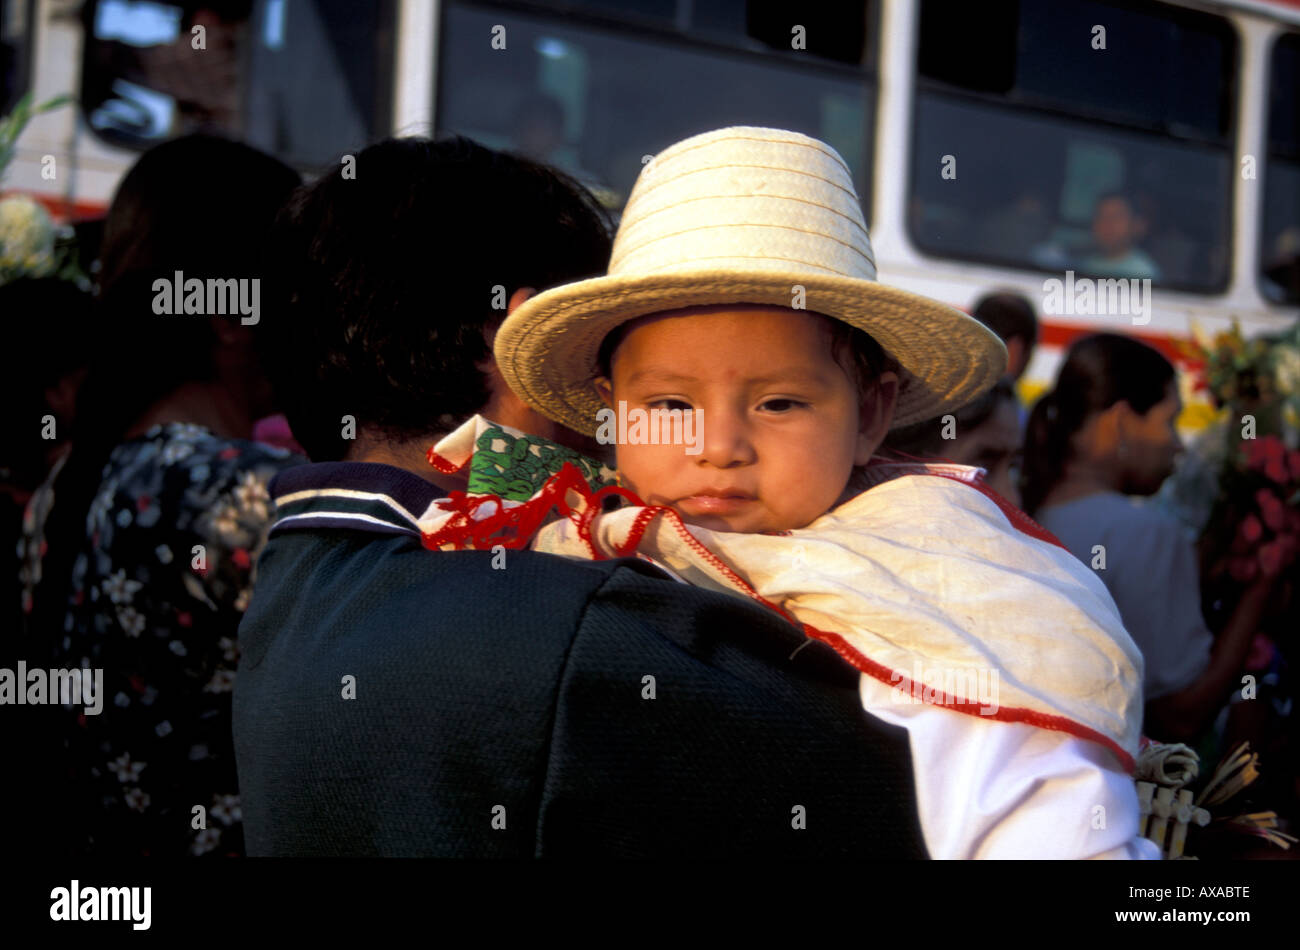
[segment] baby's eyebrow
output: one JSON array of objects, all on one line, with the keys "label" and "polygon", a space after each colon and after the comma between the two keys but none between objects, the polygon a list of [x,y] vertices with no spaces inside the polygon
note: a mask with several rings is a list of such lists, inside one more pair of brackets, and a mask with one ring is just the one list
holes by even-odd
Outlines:
[{"label": "baby's eyebrow", "polygon": [[[745,378],[743,382],[748,385],[765,385],[779,382],[823,385],[825,380],[822,374],[809,370],[790,368],[772,371],[759,376]],[[645,379],[652,379],[657,382],[674,383],[700,383],[701,378],[658,368],[646,368],[633,373],[627,382],[629,386]]]}]

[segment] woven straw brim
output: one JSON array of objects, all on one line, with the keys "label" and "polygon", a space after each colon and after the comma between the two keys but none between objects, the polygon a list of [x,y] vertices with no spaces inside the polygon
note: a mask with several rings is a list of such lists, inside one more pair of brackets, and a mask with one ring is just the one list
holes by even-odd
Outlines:
[{"label": "woven straw brim", "polygon": [[557,287],[530,298],[505,320],[495,339],[495,356],[504,380],[521,399],[547,417],[575,431],[594,436],[599,425],[597,412],[605,407],[594,387],[599,349],[605,336],[619,325],[640,316],[694,306],[748,303],[790,308],[794,285],[804,286],[806,309],[840,319],[868,333],[903,367],[893,429],[952,412],[991,388],[1005,371],[1007,356],[1002,342],[977,320],[934,300],[873,281],[804,273],[706,271],[690,273],[600,277]]}]

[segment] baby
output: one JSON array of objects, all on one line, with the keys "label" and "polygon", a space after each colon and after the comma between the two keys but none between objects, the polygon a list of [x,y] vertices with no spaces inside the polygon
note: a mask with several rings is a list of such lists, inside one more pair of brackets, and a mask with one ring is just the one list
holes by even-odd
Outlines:
[{"label": "baby", "polygon": [[869,240],[848,169],[829,145],[789,131],[734,127],[694,137],[667,149],[647,165],[628,200],[606,277],[555,288],[525,302],[507,318],[494,343],[501,375],[523,400],[567,427],[594,436],[611,409],[665,419],[692,413],[695,443],[670,437],[685,426],[631,434],[616,445],[620,485],[642,502],[610,512],[572,504],[572,492],[550,485],[533,499],[549,505],[565,496],[572,516],[537,531],[534,548],[583,558],[640,554],[685,581],[750,596],[780,611],[859,670],[864,709],[909,731],[923,834],[933,857],[1156,857],[1155,847],[1137,837],[1138,800],[1129,777],[1138,743],[1141,659],[1102,584],[1047,533],[982,484],[981,470],[957,465],[896,463],[874,456],[889,430],[955,410],[992,386],[1005,365],[1005,349],[982,325],[949,307],[877,282]]}]

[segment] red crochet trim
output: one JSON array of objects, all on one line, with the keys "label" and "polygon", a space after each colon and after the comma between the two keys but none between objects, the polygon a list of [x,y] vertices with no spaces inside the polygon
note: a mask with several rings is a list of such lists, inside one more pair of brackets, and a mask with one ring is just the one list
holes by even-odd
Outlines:
[{"label": "red crochet trim", "polygon": [[[938,708],[949,708],[981,718],[991,718],[999,721],[1024,723],[1036,727],[1063,732],[1087,740],[1099,743],[1113,752],[1130,776],[1135,770],[1135,758],[1115,741],[1098,731],[1060,715],[1043,713],[1019,707],[1000,707],[996,713],[986,714],[980,712],[981,704],[964,701],[943,704]],[[904,691],[909,695],[917,695],[914,682],[909,678],[869,659],[854,648],[839,634],[822,630],[802,623],[801,628],[807,637],[825,642],[855,668],[889,686]]]},{"label": "red crochet trim", "polygon": [[[650,522],[656,516],[663,515],[674,529],[691,548],[747,596],[780,615],[803,632],[806,637],[826,643],[854,668],[894,688],[905,689],[909,695],[915,695],[913,680],[870,659],[848,643],[843,636],[801,622],[778,605],[764,598],[726,564],[689,532],[679,515],[670,508],[656,507],[638,515],[627,540],[618,550],[621,557],[634,550],[639,545]],[[983,704],[966,700],[940,705],[976,717],[1009,722],[1018,722],[1041,728],[1065,732],[1083,739],[1100,743],[1115,753],[1128,773],[1133,774],[1136,760],[1116,742],[1098,731],[1062,716],[1016,707],[1000,707],[995,714],[980,713]]]},{"label": "red crochet trim", "polygon": [[459,465],[457,465],[439,454],[435,450],[433,446],[427,450],[426,457],[429,463],[442,474],[455,474],[464,470],[469,464],[469,460]]},{"label": "red crochet trim", "polygon": [[[905,689],[908,695],[916,695],[913,680],[866,657],[839,634],[802,623],[778,605],[763,597],[687,529],[678,512],[664,506],[647,506],[635,493],[615,485],[594,492],[576,467],[566,462],[531,501],[507,510],[497,495],[471,496],[455,491],[447,501],[439,502],[439,507],[456,513],[438,532],[421,534],[424,547],[435,550],[451,543],[455,549],[489,549],[497,545],[512,549],[524,549],[553,509],[574,522],[579,535],[595,560],[606,559],[592,539],[592,522],[601,513],[603,500],[615,494],[644,509],[635,518],[626,540],[615,548],[616,558],[635,554],[652,520],[663,516],[674,531],[700,557],[742,593],[784,618],[810,639],[822,641],[856,669],[893,688]],[[1017,707],[1002,707],[990,716],[980,712],[981,704],[963,700],[939,706],[982,718],[1021,723],[1068,734],[1099,743],[1114,752],[1128,773],[1135,772],[1135,759],[1114,740],[1093,729],[1065,717]],[[1020,530],[1059,545],[1056,539],[985,486],[975,485],[992,498]],[[498,507],[494,514],[475,520],[475,514],[491,503]],[[1031,526],[1038,528],[1041,535],[1018,523],[1011,515],[1018,514]],[[577,505],[568,503],[569,490],[579,493]]]},{"label": "red crochet trim", "polygon": [[[996,503],[1013,527],[1030,536],[1054,545],[1064,550],[1068,550],[1058,538],[1024,512],[1014,506],[989,486],[981,474],[971,481],[950,473],[931,471],[924,474],[947,478],[977,489]],[[890,450],[909,461],[923,464],[938,461],[948,464],[960,464],[944,457],[925,458],[914,456],[900,450]]]},{"label": "red crochet trim", "polygon": [[[509,549],[525,549],[553,509],[575,522],[594,559],[603,559],[590,540],[590,522],[600,511],[605,498],[617,495],[636,505],[644,504],[635,494],[618,486],[607,486],[594,493],[580,471],[571,463],[566,462],[559,471],[550,477],[536,496],[523,504],[508,509],[500,497],[491,494],[470,496],[464,491],[453,491],[449,498],[437,503],[441,509],[453,512],[452,518],[435,533],[422,532],[422,545],[436,551],[450,544],[455,550],[474,549],[479,550],[502,546]],[[570,505],[568,491],[578,492],[579,502]],[[486,506],[495,506],[495,512],[477,518]]]},{"label": "red crochet trim", "polygon": [[1030,536],[1054,545],[1064,550],[1068,550],[1062,542],[1053,534],[1019,509],[1012,505],[985,482],[982,476],[972,481],[965,481],[952,474],[940,472],[929,472],[929,474],[950,479],[974,487],[996,503],[1013,527]]}]

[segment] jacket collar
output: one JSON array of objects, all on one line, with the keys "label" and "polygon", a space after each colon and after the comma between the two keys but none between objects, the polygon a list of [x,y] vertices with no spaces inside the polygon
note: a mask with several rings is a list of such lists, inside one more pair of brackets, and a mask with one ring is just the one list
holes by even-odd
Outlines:
[{"label": "jacket collar", "polygon": [[276,506],[276,519],[271,529],[272,535],[283,531],[342,528],[388,534],[420,535],[420,523],[437,512],[436,502],[446,496],[441,489],[410,471],[386,464],[361,462],[327,462],[306,464],[283,470],[272,479],[269,489]]}]

